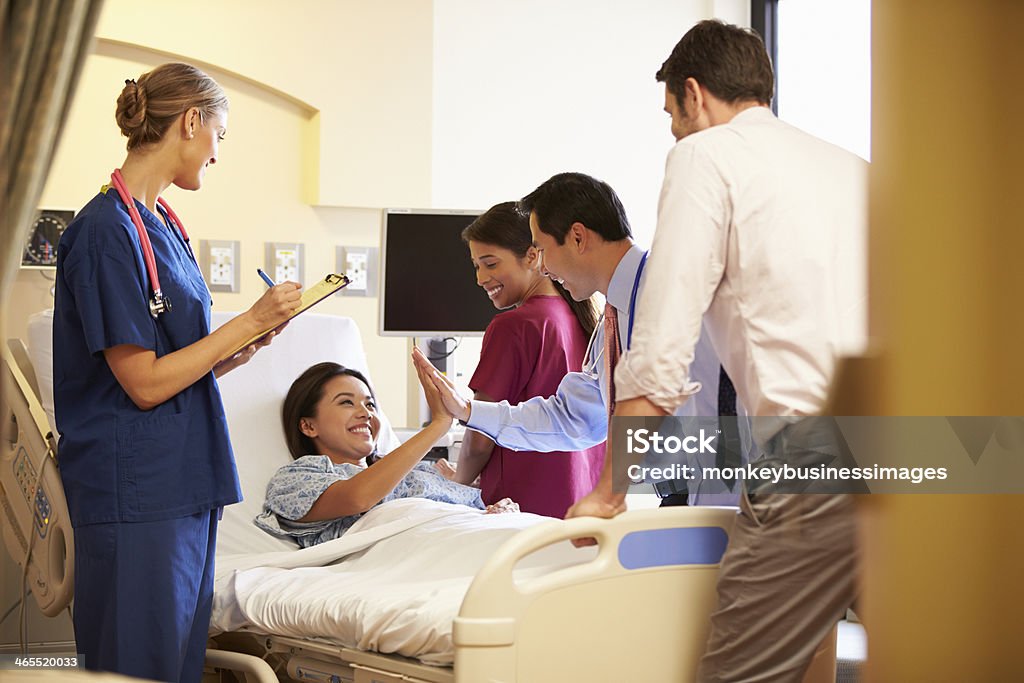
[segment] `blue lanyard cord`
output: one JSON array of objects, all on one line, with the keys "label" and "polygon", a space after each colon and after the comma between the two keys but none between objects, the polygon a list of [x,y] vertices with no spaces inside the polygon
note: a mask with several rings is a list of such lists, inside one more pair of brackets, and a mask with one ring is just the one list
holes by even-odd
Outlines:
[{"label": "blue lanyard cord", "polygon": [[[603,329],[604,316],[603,313],[590,338],[584,356],[584,364],[581,372],[593,378],[597,377],[596,367],[604,352],[604,343],[599,348],[596,342],[599,330]],[[630,347],[634,318],[633,313],[644,266],[649,252],[645,252],[642,257],[636,273],[631,295],[628,315],[627,338],[627,351]],[[597,355],[593,354],[597,347]]]},{"label": "blue lanyard cord", "polygon": [[634,284],[632,290],[630,301],[630,306],[628,316],[627,339],[626,350],[630,349],[633,329],[635,308],[638,291],[641,278],[649,252],[644,252],[635,276]]}]

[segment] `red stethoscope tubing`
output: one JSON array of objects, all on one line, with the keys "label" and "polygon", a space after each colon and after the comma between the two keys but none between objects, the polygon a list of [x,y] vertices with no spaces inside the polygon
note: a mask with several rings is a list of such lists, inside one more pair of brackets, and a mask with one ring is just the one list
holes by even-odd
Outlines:
[{"label": "red stethoscope tubing", "polygon": [[[137,208],[131,194],[128,192],[119,169],[115,169],[111,175],[112,186],[115,188],[124,204],[137,231],[142,249],[145,263],[154,299],[158,302],[164,299],[160,284],[152,245]],[[167,213],[170,220],[179,231],[187,247],[191,250],[188,235],[183,224],[174,211],[163,198],[158,198],[157,202],[162,206]]]}]

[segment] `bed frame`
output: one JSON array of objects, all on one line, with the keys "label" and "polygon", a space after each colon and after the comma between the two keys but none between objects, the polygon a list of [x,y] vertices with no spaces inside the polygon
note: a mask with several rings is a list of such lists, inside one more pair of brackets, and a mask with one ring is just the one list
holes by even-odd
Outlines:
[{"label": "bed frame", "polygon": [[[715,587],[719,565],[736,513],[735,508],[679,507],[628,512],[613,520],[582,518],[540,525],[518,533],[492,556],[473,580],[452,628],[456,651],[454,668],[428,666],[406,658],[358,651],[317,640],[306,640],[249,632],[236,632],[216,637],[216,646],[233,652],[208,651],[208,664],[246,674],[248,681],[273,682],[276,674],[297,681],[352,681],[356,683],[480,683],[484,681],[518,681],[534,683],[577,681],[692,681],[707,637],[710,615],[716,603]],[[518,561],[547,545],[582,536],[595,536],[601,546],[595,560],[520,583],[511,574]],[[221,662],[217,658],[239,653],[249,657]]]}]

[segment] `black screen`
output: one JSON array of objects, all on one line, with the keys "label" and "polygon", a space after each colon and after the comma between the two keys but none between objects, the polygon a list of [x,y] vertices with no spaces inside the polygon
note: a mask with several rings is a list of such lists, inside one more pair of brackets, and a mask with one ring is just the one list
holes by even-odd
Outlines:
[{"label": "black screen", "polygon": [[381,333],[406,333],[418,336],[436,335],[440,333],[482,333],[497,312],[483,290],[477,286],[468,248],[461,238],[461,232],[479,215],[474,213],[397,213],[385,212],[384,274]]}]

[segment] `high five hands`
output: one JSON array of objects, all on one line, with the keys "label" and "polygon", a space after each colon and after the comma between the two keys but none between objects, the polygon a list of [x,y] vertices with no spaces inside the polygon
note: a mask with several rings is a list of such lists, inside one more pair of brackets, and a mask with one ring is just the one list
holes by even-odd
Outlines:
[{"label": "high five hands", "polygon": [[413,352],[413,361],[421,378],[428,378],[433,384],[436,389],[446,411],[456,419],[465,422],[470,418],[471,406],[470,401],[459,394],[453,383],[433,366],[419,348],[415,348]]}]

